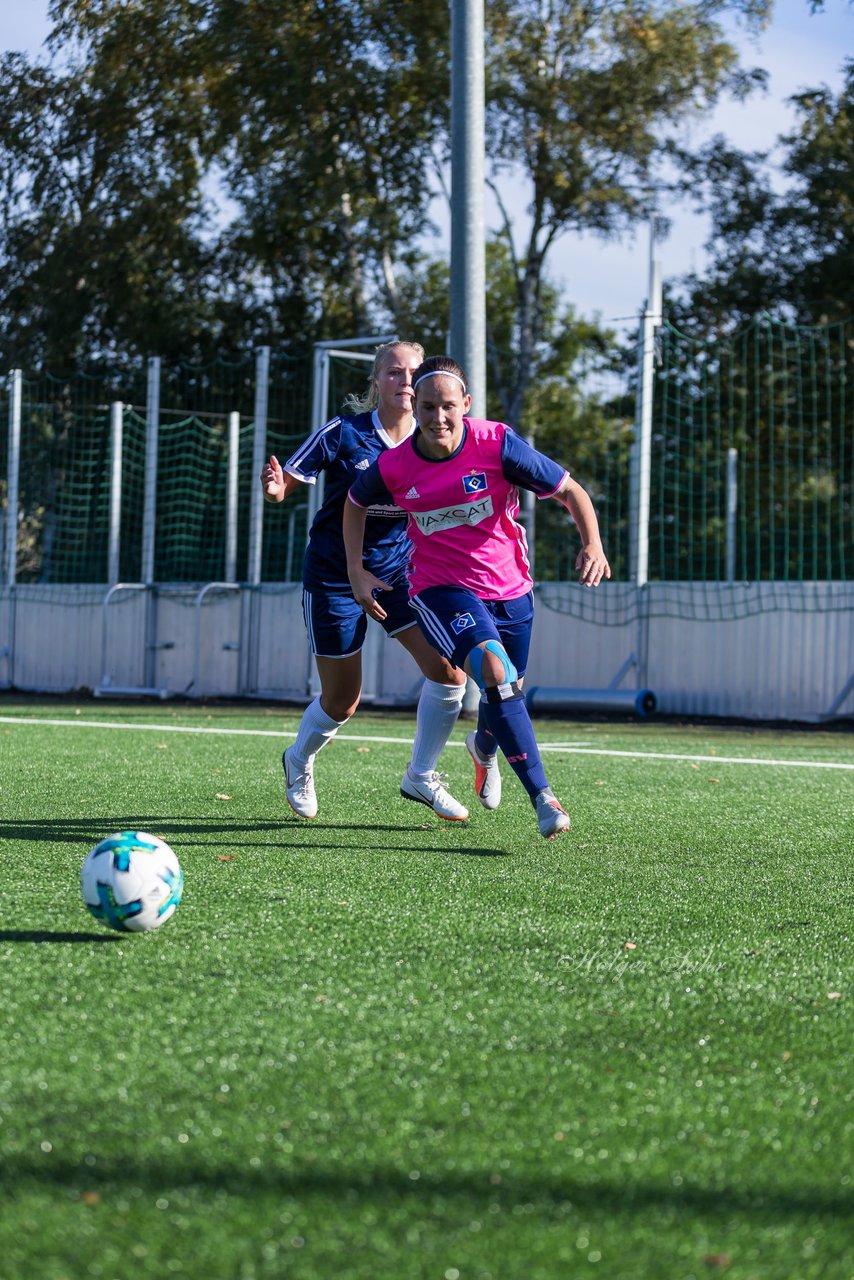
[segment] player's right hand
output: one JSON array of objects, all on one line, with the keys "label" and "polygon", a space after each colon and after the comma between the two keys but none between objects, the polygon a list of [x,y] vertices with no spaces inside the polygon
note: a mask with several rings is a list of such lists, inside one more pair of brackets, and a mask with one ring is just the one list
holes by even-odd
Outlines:
[{"label": "player's right hand", "polygon": [[368,615],[378,621],[386,620],[387,615],[376,598],[376,592],[393,590],[391,585],[379,579],[367,570],[361,569],[355,574],[349,575],[354,598]]},{"label": "player's right hand", "polygon": [[284,477],[281,464],[273,454],[263,468],[260,477],[265,497],[271,500],[280,500],[284,493]]}]

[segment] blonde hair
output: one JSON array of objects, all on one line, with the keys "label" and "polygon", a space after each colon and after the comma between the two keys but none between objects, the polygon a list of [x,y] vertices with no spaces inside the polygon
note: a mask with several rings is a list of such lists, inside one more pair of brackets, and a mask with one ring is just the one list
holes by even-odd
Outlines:
[{"label": "blonde hair", "polygon": [[391,357],[391,352],[401,347],[412,350],[420,361],[424,361],[424,349],[419,343],[403,340],[396,340],[381,345],[377,348],[372,365],[367,391],[360,396],[353,394],[347,395],[343,402],[344,410],[353,413],[370,411],[378,407],[379,403],[378,377],[382,369]]}]

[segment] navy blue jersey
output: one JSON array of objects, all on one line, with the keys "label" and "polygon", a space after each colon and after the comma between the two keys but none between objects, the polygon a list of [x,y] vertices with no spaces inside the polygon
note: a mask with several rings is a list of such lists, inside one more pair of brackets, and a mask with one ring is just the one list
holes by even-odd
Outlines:
[{"label": "navy blue jersey", "polygon": [[[376,411],[368,411],[349,417],[336,417],[308,437],[283,465],[283,471],[313,485],[321,473],[325,472],[324,500],[313,521],[303,567],[303,580],[306,588],[350,591],[342,529],[343,507],[349,489],[360,475],[366,471],[382,452],[396,447],[383,428]],[[410,551],[406,530],[407,514],[391,503],[381,501],[369,506],[364,541],[364,565],[382,580],[392,580],[405,570]]]}]

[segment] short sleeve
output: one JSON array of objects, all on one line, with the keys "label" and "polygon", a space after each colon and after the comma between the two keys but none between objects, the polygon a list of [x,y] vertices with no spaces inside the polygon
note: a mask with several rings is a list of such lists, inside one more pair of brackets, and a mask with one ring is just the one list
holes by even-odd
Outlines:
[{"label": "short sleeve", "polygon": [[394,506],[394,499],[382,480],[379,464],[375,462],[366,470],[359,475],[349,491],[348,497],[355,505],[366,508],[374,505],[389,506]]},{"label": "short sleeve", "polygon": [[306,483],[315,484],[319,474],[325,470],[335,458],[340,441],[341,418],[336,418],[314,432],[305,440],[283,465],[283,471]]},{"label": "short sleeve", "polygon": [[549,457],[533,448],[515,431],[508,427],[504,433],[501,450],[502,473],[512,483],[533,492],[540,498],[550,497],[559,489],[568,475],[568,471]]}]

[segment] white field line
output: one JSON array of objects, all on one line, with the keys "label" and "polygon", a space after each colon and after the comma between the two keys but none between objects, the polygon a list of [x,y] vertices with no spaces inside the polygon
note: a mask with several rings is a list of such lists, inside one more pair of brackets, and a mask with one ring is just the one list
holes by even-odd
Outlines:
[{"label": "white field line", "polygon": [[[715,766],[725,764],[841,770],[854,772],[854,765],[849,763],[750,757],[736,757],[654,752],[639,750],[619,750],[568,744],[541,744],[540,751],[563,754],[575,754],[638,759],[655,759],[694,762]],[[45,726],[148,731],[164,733],[215,734],[223,735],[276,737],[280,739],[297,737],[293,731],[167,725],[148,723],[129,724],[116,722],[0,716],[0,724],[13,724],[23,726]],[[339,733],[339,740],[411,745],[411,738],[385,736],[370,734]],[[465,743],[451,742],[448,747],[464,747]]]}]

